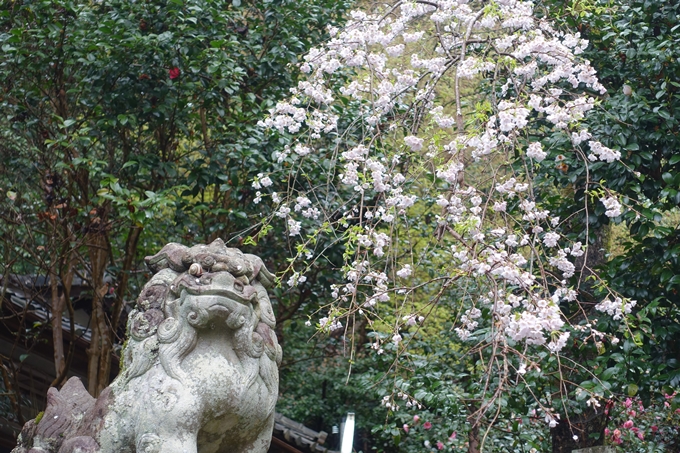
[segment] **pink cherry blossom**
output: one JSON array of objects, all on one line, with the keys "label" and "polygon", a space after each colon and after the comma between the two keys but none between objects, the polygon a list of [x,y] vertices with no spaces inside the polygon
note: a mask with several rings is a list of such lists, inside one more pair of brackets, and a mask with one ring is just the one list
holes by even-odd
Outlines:
[{"label": "pink cherry blossom", "polygon": [[[344,28],[332,30],[330,40],[309,51],[299,66],[304,76],[287,100],[278,101],[260,126],[291,135],[290,143],[274,153],[270,187],[277,200],[271,219],[286,224],[297,255],[290,260],[289,276],[308,266],[313,257],[305,240],[323,236],[339,237],[348,252],[342,265],[343,277],[331,284],[330,311],[340,317],[356,311],[369,319],[394,306],[405,322],[397,323],[387,337],[401,349],[409,348],[402,328],[422,324],[422,314],[404,306],[404,297],[431,283],[428,274],[417,269],[413,257],[395,252],[403,241],[398,233],[423,220],[422,213],[434,210],[441,237],[431,252],[443,257],[440,274],[463,282],[486,279],[488,284],[471,286],[497,289],[475,294],[451,313],[452,329],[463,342],[478,339],[480,329],[494,328],[493,346],[502,347],[508,339],[523,345],[514,350],[507,373],[540,372],[542,363],[528,363],[518,352],[527,346],[556,354],[580,337],[561,309],[564,302],[574,302],[579,295],[566,281],[577,273],[576,261],[585,253],[582,243],[570,241],[558,216],[541,203],[534,171],[507,171],[513,167],[548,168],[550,154],[565,174],[581,155],[582,166],[611,164],[620,158],[620,152],[604,146],[582,120],[597,104],[592,92],[606,93],[590,63],[579,56],[588,44],[578,33],[564,33],[534,11],[533,2],[504,0],[488,15],[480,2],[445,1],[392,3],[383,10],[351,12]],[[451,99],[442,93],[459,92],[458,81],[473,83],[491,73],[497,84],[486,115],[470,115],[464,107],[477,98]],[[636,303],[612,292],[594,308],[617,321],[630,314]],[[607,216],[618,217],[629,210],[627,198],[594,180]],[[308,165],[332,167],[328,181],[310,181],[309,189],[279,183],[291,180],[291,170],[304,175]],[[557,135],[568,139],[575,152],[566,157],[547,145]],[[340,136],[358,138],[353,146],[338,145],[330,155],[322,153],[328,142]],[[357,107],[356,118],[342,122],[337,115],[349,98]],[[472,177],[482,169],[489,177],[480,188]],[[321,190],[342,186],[333,202]],[[453,80],[455,90],[440,90],[442,80]],[[381,355],[388,343],[377,342],[374,348]],[[499,382],[516,382],[515,376],[503,375]],[[557,417],[549,414],[545,423],[557,425]],[[396,409],[390,394],[383,406]],[[629,397],[624,404],[629,411],[633,402]],[[407,407],[422,405],[409,399]],[[416,414],[412,423],[417,426],[421,418]],[[427,47],[437,54],[421,53]]]}]

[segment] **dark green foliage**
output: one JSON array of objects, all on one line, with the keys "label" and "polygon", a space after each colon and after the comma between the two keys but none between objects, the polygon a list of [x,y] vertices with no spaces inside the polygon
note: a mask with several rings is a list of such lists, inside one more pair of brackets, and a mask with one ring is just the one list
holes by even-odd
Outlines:
[{"label": "dark green foliage", "polygon": [[[142,259],[171,240],[191,244],[222,238],[233,246],[240,246],[246,235],[256,231],[265,206],[253,203],[256,193],[250,184],[254,176],[267,169],[276,143],[270,143],[256,124],[277,101],[287,95],[300,76],[295,63],[313,44],[325,39],[327,26],[339,23],[350,2],[330,0],[293,1],[171,0],[89,2],[61,0],[57,1],[11,1],[0,4],[0,191],[0,242],[3,274],[15,273],[49,275],[63,287],[76,275],[84,278],[93,295],[92,307],[83,307],[104,322],[91,322],[95,330],[103,326],[111,331],[101,332],[108,347],[121,340],[126,306],[132,306],[140,285],[147,280]],[[285,232],[270,230],[252,252],[262,255],[274,272],[279,264],[285,267]],[[282,294],[278,309],[292,318],[302,303],[291,302],[298,294]],[[90,362],[90,369],[99,368],[98,390],[108,381],[108,352],[102,351],[103,363]],[[114,289],[100,297],[105,276]],[[31,343],[28,337],[17,336],[17,342]]]},{"label": "dark green foliage", "polygon": [[[627,363],[625,373],[615,373],[624,382],[634,382],[649,392],[649,384],[680,386],[680,369],[677,343],[680,339],[678,316],[680,312],[680,232],[677,216],[680,199],[680,93],[680,6],[675,1],[629,1],[617,2],[594,2],[583,10],[560,3],[557,14],[592,43],[585,56],[591,60],[608,92],[602,100],[601,108],[588,118],[587,124],[592,133],[606,145],[621,152],[623,166],[592,166],[591,181],[607,180],[608,186],[624,195],[623,201],[631,208],[621,219],[627,227],[630,237],[622,244],[612,244],[625,250],[606,264],[605,274],[614,288],[639,302],[638,322],[627,342],[637,340],[643,349],[637,363]],[[609,223],[598,203],[594,204],[595,219],[589,221],[594,231]],[[577,188],[575,194],[581,205],[585,193]]]}]

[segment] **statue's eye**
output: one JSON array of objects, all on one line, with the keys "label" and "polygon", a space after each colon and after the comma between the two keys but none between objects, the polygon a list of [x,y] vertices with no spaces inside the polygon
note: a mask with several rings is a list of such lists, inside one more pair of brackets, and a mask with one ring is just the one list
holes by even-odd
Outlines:
[{"label": "statue's eye", "polygon": [[241,292],[243,291],[244,287],[242,283],[238,281],[234,281],[234,282],[233,286],[236,291]]}]

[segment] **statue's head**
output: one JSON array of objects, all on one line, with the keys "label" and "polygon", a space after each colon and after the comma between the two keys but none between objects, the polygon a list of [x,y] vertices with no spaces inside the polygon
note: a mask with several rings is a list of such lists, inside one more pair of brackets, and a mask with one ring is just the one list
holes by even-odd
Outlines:
[{"label": "statue's head", "polygon": [[266,288],[273,283],[274,277],[265,267],[261,259],[254,255],[244,254],[238,249],[228,248],[220,238],[210,244],[188,247],[174,243],[167,244],[158,254],[146,258],[147,265],[154,275],[143,288],[137,300],[137,305],[129,317],[128,326],[129,340],[123,356],[124,372],[121,377],[126,382],[146,372],[156,361],[160,361],[167,374],[179,380],[185,379],[180,366],[182,360],[194,349],[203,329],[218,329],[230,338],[230,345],[239,356],[260,357],[265,351],[271,360],[280,361],[280,350],[272,330],[275,326],[275,319]]}]

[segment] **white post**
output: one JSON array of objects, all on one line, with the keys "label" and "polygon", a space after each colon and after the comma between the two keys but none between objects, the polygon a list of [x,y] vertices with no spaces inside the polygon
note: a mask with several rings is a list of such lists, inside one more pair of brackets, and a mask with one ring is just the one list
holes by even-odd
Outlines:
[{"label": "white post", "polygon": [[352,449],[354,433],[355,417],[355,413],[349,412],[347,416],[342,434],[341,453],[351,453]]}]

